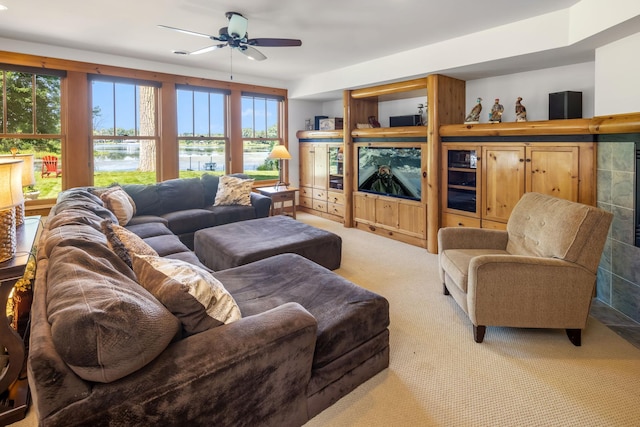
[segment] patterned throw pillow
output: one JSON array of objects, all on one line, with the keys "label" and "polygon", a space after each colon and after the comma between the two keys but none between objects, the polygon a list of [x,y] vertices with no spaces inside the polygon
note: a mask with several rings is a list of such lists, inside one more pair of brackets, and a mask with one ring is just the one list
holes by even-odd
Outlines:
[{"label": "patterned throw pillow", "polygon": [[134,254],[149,255],[158,256],[157,252],[142,239],[134,233],[108,220],[106,220],[101,223],[102,230],[106,237],[110,248],[132,269],[132,258]]},{"label": "patterned throw pillow", "polygon": [[235,205],[250,206],[251,204],[250,196],[252,188],[255,179],[244,179],[225,175],[220,177],[219,183],[214,203],[214,206]]},{"label": "patterned throw pillow", "polygon": [[106,207],[114,213],[118,220],[120,225],[124,226],[129,222],[136,212],[135,204],[132,198],[119,186],[114,186],[106,190],[99,195]]},{"label": "patterned throw pillow", "polygon": [[133,269],[140,284],[152,294],[173,314],[181,320],[185,334],[190,335],[238,320],[242,317],[240,310],[233,297],[216,278],[202,268],[181,260],[144,255],[133,255]]}]

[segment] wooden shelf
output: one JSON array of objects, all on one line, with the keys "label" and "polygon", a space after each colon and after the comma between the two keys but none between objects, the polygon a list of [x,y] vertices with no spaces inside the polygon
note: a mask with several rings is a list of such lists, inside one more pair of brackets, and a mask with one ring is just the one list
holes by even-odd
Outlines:
[{"label": "wooden shelf", "polygon": [[332,130],[328,131],[312,130],[298,130],[295,136],[299,139],[311,140],[316,139],[338,139],[342,140],[343,136],[343,130]]},{"label": "wooden shelf", "polygon": [[357,138],[383,138],[406,137],[422,137],[427,138],[427,126],[407,126],[405,127],[372,128],[354,129],[351,133],[352,137]]},{"label": "wooden shelf", "polygon": [[440,127],[439,131],[440,137],[461,136],[467,137],[480,136],[517,136],[552,135],[589,134],[589,119],[568,119],[566,120],[534,121],[526,122],[480,123],[482,124],[460,124],[444,125]]}]

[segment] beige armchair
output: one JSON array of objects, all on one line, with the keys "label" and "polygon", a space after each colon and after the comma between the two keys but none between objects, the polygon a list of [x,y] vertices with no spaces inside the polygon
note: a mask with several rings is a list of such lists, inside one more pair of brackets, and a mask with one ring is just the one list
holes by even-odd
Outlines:
[{"label": "beige armchair", "polygon": [[526,193],[514,208],[508,222],[506,231],[474,228],[441,228],[438,234],[440,274],[445,295],[451,295],[469,317],[473,325],[475,342],[482,343],[487,326],[539,328],[565,328],[571,343],[581,346],[581,331],[585,327],[594,291],[597,269],[613,214],[597,208],[536,193]]}]

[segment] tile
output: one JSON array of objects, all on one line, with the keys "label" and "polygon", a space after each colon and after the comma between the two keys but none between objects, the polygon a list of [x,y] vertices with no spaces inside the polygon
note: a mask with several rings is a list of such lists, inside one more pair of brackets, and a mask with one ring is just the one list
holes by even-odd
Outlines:
[{"label": "tile", "polygon": [[635,168],[635,142],[623,142],[621,143],[616,143],[612,150],[612,171],[624,171],[633,173]]},{"label": "tile", "polygon": [[612,171],[612,155],[613,147],[614,143],[602,142],[597,143],[597,168]]},{"label": "tile", "polygon": [[640,348],[640,326],[636,327],[626,327],[611,325],[613,326],[607,326],[614,331],[620,336],[635,346]]},{"label": "tile", "polygon": [[613,206],[612,213],[613,211],[614,216],[611,227],[611,238],[634,246],[635,240],[635,221],[634,210],[617,206]]},{"label": "tile", "polygon": [[603,268],[599,268],[597,272],[596,293],[596,297],[601,300],[605,303],[610,304],[611,286],[611,273]]},{"label": "tile", "polygon": [[625,207],[630,209],[634,209],[634,173],[630,172],[613,171],[611,176],[612,180],[611,191],[611,203],[615,205]]},{"label": "tile", "polygon": [[611,269],[612,273],[636,285],[640,284],[640,248],[614,240],[612,240],[611,243],[612,250],[611,251]]},{"label": "tile", "polygon": [[599,267],[612,272],[611,257],[612,249],[611,251],[612,242],[610,238],[608,238],[605,242],[605,243],[601,257]]},{"label": "tile", "polygon": [[590,311],[590,315],[597,319],[602,323],[608,326],[616,325],[614,326],[633,327],[640,327],[640,323],[636,322],[631,318],[616,310],[610,306],[599,300],[593,300]]},{"label": "tile", "polygon": [[628,316],[636,322],[640,322],[640,286],[631,283],[613,274],[612,279],[611,306],[622,313]]},{"label": "tile", "polygon": [[611,203],[612,173],[610,170],[598,169],[597,174],[597,199],[598,203]]}]

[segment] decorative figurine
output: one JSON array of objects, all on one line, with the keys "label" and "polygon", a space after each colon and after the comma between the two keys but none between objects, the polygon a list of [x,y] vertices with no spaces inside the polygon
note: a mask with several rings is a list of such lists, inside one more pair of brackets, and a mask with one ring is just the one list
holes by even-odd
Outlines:
[{"label": "decorative figurine", "polygon": [[479,119],[482,108],[481,101],[482,103],[482,98],[478,97],[476,102],[477,102],[475,106],[472,109],[466,118],[464,123],[467,124],[479,123]]},{"label": "decorative figurine", "polygon": [[499,103],[499,100],[500,99],[496,98],[493,106],[491,111],[489,115],[489,122],[492,123],[500,123],[501,121],[501,117],[503,113],[504,109],[503,105]]},{"label": "decorative figurine", "polygon": [[516,122],[526,122],[527,120],[526,108],[521,103],[522,98],[518,96],[515,106]]}]

